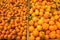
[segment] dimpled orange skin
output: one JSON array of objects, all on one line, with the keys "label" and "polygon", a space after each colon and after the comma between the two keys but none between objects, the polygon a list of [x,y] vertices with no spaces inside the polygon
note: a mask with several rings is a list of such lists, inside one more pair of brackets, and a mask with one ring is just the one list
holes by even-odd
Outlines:
[{"label": "dimpled orange skin", "polygon": [[35,37],[34,36],[30,36],[29,39],[30,40],[35,40]]},{"label": "dimpled orange skin", "polygon": [[34,26],[30,26],[29,29],[30,32],[33,32],[34,30]]},{"label": "dimpled orange skin", "polygon": [[53,25],[54,26],[50,26],[49,29],[51,31],[57,30],[57,27]]},{"label": "dimpled orange skin", "polygon": [[[1,0],[0,1],[0,36],[1,34],[0,39],[2,38],[3,39],[7,38],[8,39],[15,39],[16,38],[18,40],[25,40],[28,38],[26,37],[28,34],[27,33],[27,29],[29,31],[29,40],[43,40],[41,39],[45,40],[43,39],[46,38],[46,40],[50,39],[51,37],[51,39],[60,38],[60,30],[59,32],[60,28],[60,10],[59,5],[60,7],[59,3],[60,1],[59,0],[55,1],[57,0],[30,0],[29,4],[30,2],[30,5],[28,9],[27,0],[3,0],[5,1]],[[32,26],[34,27],[31,27]]]},{"label": "dimpled orange skin", "polygon": [[[59,10],[59,4],[58,4],[58,0],[57,0],[57,2],[56,2],[56,0],[30,0],[30,11],[29,11],[29,14],[32,17],[31,20],[29,21],[29,27],[32,25],[34,26],[34,31],[31,32],[29,31],[30,34],[29,34],[29,36],[32,36],[33,35],[35,38],[34,40],[38,40],[39,38],[36,37],[40,37],[40,40],[42,40],[42,39],[45,40],[45,39],[48,40],[48,39],[55,39],[56,38],[57,39],[57,38],[60,38],[60,32],[59,31],[60,30],[60,10]],[[38,36],[37,35],[33,35],[33,34],[37,34],[37,33],[34,33],[38,31]],[[58,8],[56,9],[56,8]],[[32,22],[30,23],[30,22]],[[35,31],[35,30],[37,30]],[[41,38],[41,37],[43,37]],[[33,39],[31,38],[31,39]],[[57,3],[57,4],[56,3]],[[38,19],[38,20],[37,20]],[[41,26],[41,27],[40,26]]]},{"label": "dimpled orange skin", "polygon": [[45,23],[42,25],[44,30],[48,30],[49,28],[49,24]]},{"label": "dimpled orange skin", "polygon": [[46,30],[46,34],[47,36],[50,32],[50,30]]},{"label": "dimpled orange skin", "polygon": [[36,40],[40,40],[40,37],[36,37]]},{"label": "dimpled orange skin", "polygon": [[39,32],[36,30],[34,30],[33,33],[34,36],[38,36]]},{"label": "dimpled orange skin", "polygon": [[37,28],[38,31],[42,30],[43,27],[40,25],[38,25]]},{"label": "dimpled orange skin", "polygon": [[[27,32],[26,27],[27,29],[26,25],[27,27],[27,16],[26,18],[27,14],[27,3],[26,5],[27,0],[23,1],[25,0],[21,1],[23,0],[0,0],[0,36],[1,34],[0,38],[1,40],[5,39],[8,40],[15,39],[19,40],[23,39],[21,40],[26,40],[27,36],[26,38],[27,34]],[[22,38],[20,38],[20,37],[21,37]]]},{"label": "dimpled orange skin", "polygon": [[53,32],[49,33],[49,37],[52,38],[56,38],[56,32],[55,31],[51,31]]}]

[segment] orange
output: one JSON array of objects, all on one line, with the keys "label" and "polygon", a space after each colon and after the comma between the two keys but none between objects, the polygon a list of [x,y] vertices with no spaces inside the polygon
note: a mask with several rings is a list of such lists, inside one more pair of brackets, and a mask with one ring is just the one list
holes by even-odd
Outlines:
[{"label": "orange", "polygon": [[60,35],[58,34],[56,34],[56,38],[60,38]]},{"label": "orange", "polygon": [[20,40],[20,36],[17,36],[17,40]]},{"label": "orange", "polygon": [[43,31],[40,31],[39,33],[39,37],[40,37],[44,38],[45,34]]},{"label": "orange", "polygon": [[46,30],[46,34],[47,36],[50,32],[50,30]]},{"label": "orange", "polygon": [[0,37],[3,38],[4,37],[4,33],[3,35],[2,33]]},{"label": "orange", "polygon": [[38,25],[37,28],[38,31],[42,30],[42,26],[40,25]]},{"label": "orange", "polygon": [[34,30],[34,26],[30,26],[29,29],[30,32],[33,32]]},{"label": "orange", "polygon": [[33,20],[29,21],[29,25],[33,25],[35,23],[32,21]]},{"label": "orange", "polygon": [[24,36],[22,36],[22,40],[26,40],[26,37]]},{"label": "orange", "polygon": [[57,30],[57,26],[55,25],[51,26],[49,26],[49,30],[52,31]]},{"label": "orange", "polygon": [[39,16],[43,16],[43,12],[41,12],[40,11]]},{"label": "orange", "polygon": [[56,22],[56,24],[58,28],[59,30],[60,28],[60,22]]},{"label": "orange", "polygon": [[3,29],[2,34],[5,34],[5,31]]},{"label": "orange", "polygon": [[49,16],[49,12],[47,12],[44,14],[44,18],[49,18],[50,14]]},{"label": "orange", "polygon": [[57,32],[53,31],[49,33],[49,37],[53,39],[56,38],[56,33]]},{"label": "orange", "polygon": [[36,8],[35,13],[36,16],[37,14],[38,16],[39,12]]},{"label": "orange", "polygon": [[33,36],[38,36],[39,32],[36,30],[33,31]]},{"label": "orange", "polygon": [[11,39],[12,37],[11,33],[9,36],[8,34],[8,39]]},{"label": "orange", "polygon": [[35,22],[34,25],[35,28],[38,24],[39,26],[38,22]]},{"label": "orange", "polygon": [[55,21],[55,19],[52,15],[50,20],[52,21]]},{"label": "orange", "polygon": [[24,31],[24,27],[19,28],[23,31]]},{"label": "orange", "polygon": [[43,23],[42,26],[44,30],[48,30],[49,28],[49,24],[45,23]]},{"label": "orange", "polygon": [[49,21],[50,26],[51,25],[54,25],[54,21]]},{"label": "orange", "polygon": [[23,36],[26,36],[27,34],[27,32],[25,30],[23,33]]},{"label": "orange", "polygon": [[57,15],[55,15],[54,18],[57,19],[60,17]]},{"label": "orange", "polygon": [[39,19],[38,24],[43,24],[44,22],[44,20],[43,19]]},{"label": "orange", "polygon": [[40,37],[36,37],[36,40],[40,40]]},{"label": "orange", "polygon": [[30,40],[35,40],[35,37],[34,36],[30,36],[29,39]]},{"label": "orange", "polygon": [[60,22],[60,19],[57,20]]},{"label": "orange", "polygon": [[19,31],[18,36],[22,36],[22,32],[20,32]]},{"label": "orange", "polygon": [[9,31],[6,31],[6,34],[9,34]]},{"label": "orange", "polygon": [[44,22],[47,23],[49,22],[49,19],[44,19]]},{"label": "orange", "polygon": [[12,39],[16,38],[14,37],[16,36],[12,35]]},{"label": "orange", "polygon": [[56,11],[54,11],[53,14],[56,15],[59,13]]},{"label": "orange", "polygon": [[7,38],[8,36],[9,35],[4,35],[4,38]]},{"label": "orange", "polygon": [[56,33],[60,35],[60,30],[56,30]]},{"label": "orange", "polygon": [[49,35],[45,35],[45,39],[48,40],[49,39]]},{"label": "orange", "polygon": [[33,17],[32,19],[33,21],[37,21],[39,19],[37,17]]}]

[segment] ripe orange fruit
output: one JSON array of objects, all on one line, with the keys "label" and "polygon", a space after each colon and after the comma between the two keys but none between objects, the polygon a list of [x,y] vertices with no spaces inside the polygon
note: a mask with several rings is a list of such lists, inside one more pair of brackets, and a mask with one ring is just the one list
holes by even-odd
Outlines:
[{"label": "ripe orange fruit", "polygon": [[40,25],[38,25],[37,28],[38,31],[42,30],[42,26]]},{"label": "ripe orange fruit", "polygon": [[40,37],[36,37],[36,40],[40,40]]},{"label": "ripe orange fruit", "polygon": [[37,17],[33,17],[32,20],[36,22],[37,20],[38,22],[38,18]]},{"label": "ripe orange fruit", "polygon": [[35,22],[34,25],[35,28],[38,24],[38,22]]},{"label": "ripe orange fruit", "polygon": [[56,38],[56,33],[57,32],[53,31],[49,33],[49,37],[53,39]]},{"label": "ripe orange fruit", "polygon": [[54,25],[54,21],[49,21],[50,26],[51,25]]},{"label": "ripe orange fruit", "polygon": [[57,15],[55,15],[54,18],[57,19],[60,17]]},{"label": "ripe orange fruit", "polygon": [[16,36],[12,35],[12,39],[16,38],[14,37]]},{"label": "ripe orange fruit", "polygon": [[19,28],[23,31],[24,31],[24,27]]},{"label": "ripe orange fruit", "polygon": [[5,34],[5,31],[3,29],[2,34]]},{"label": "ripe orange fruit", "polygon": [[54,11],[53,14],[56,15],[58,14],[57,11]]},{"label": "ripe orange fruit", "polygon": [[29,21],[29,25],[33,25],[35,23],[32,21],[33,20]]},{"label": "ripe orange fruit", "polygon": [[43,12],[41,12],[40,11],[39,16],[43,16]]},{"label": "ripe orange fruit", "polygon": [[43,19],[39,19],[38,24],[43,24],[44,22],[44,20]]},{"label": "ripe orange fruit", "polygon": [[57,20],[60,22],[60,19]]},{"label": "ripe orange fruit", "polygon": [[22,32],[19,32],[18,35],[21,36],[22,36]]},{"label": "ripe orange fruit", "polygon": [[46,34],[47,36],[50,32],[50,30],[46,30]]},{"label": "ripe orange fruit", "polygon": [[39,37],[42,37],[42,39],[45,35],[46,34],[42,31],[39,32]]},{"label": "ripe orange fruit", "polygon": [[47,23],[49,22],[49,19],[44,19],[44,22]]},{"label": "ripe orange fruit", "polygon": [[0,37],[3,38],[4,37],[4,33],[3,35],[2,33]]},{"label": "ripe orange fruit", "polygon": [[24,36],[22,36],[22,40],[26,40],[26,37]]},{"label": "ripe orange fruit", "polygon": [[33,36],[38,36],[39,32],[36,30],[33,31]]},{"label": "ripe orange fruit", "polygon": [[9,34],[9,31],[6,31],[6,34]]},{"label": "ripe orange fruit", "polygon": [[17,36],[17,40],[20,40],[20,36]]},{"label": "ripe orange fruit", "polygon": [[48,40],[49,39],[49,35],[45,35],[45,39]]},{"label": "ripe orange fruit", "polygon": [[60,35],[60,30],[56,30],[56,33]]},{"label": "ripe orange fruit", "polygon": [[35,37],[34,36],[30,36],[29,39],[30,40],[35,40]]},{"label": "ripe orange fruit", "polygon": [[48,30],[49,28],[49,24],[45,23],[43,23],[42,26],[44,30]]},{"label": "ripe orange fruit", "polygon": [[34,14],[37,15],[39,14],[39,11],[36,9]]},{"label": "ripe orange fruit", "polygon": [[8,36],[9,35],[4,35],[4,38],[7,38]]},{"label": "ripe orange fruit", "polygon": [[58,34],[55,35],[57,36],[55,37],[60,38],[60,35]]},{"label": "ripe orange fruit", "polygon": [[25,30],[22,34],[24,35],[22,36],[26,36],[27,34],[27,32]]},{"label": "ripe orange fruit", "polygon": [[56,19],[52,16],[50,20],[54,22],[55,20]]},{"label": "ripe orange fruit", "polygon": [[49,30],[52,31],[57,30],[57,26],[53,25],[54,26],[49,26]]},{"label": "ripe orange fruit", "polygon": [[11,39],[12,37],[11,33],[9,36],[8,34],[8,38]]},{"label": "ripe orange fruit", "polygon": [[33,32],[34,30],[34,26],[30,26],[29,29],[30,32]]},{"label": "ripe orange fruit", "polygon": [[44,18],[49,18],[49,12],[47,12],[44,14]]},{"label": "ripe orange fruit", "polygon": [[60,28],[60,23],[58,22],[56,22],[56,24],[58,28],[59,30]]}]

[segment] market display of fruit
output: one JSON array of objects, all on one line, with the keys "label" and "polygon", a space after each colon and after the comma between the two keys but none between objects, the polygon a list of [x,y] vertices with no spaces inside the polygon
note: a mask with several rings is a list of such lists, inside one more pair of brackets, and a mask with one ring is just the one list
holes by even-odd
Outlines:
[{"label": "market display of fruit", "polygon": [[0,40],[55,40],[53,39],[57,40],[60,40],[60,0],[0,0]]},{"label": "market display of fruit", "polygon": [[9,40],[27,40],[27,16],[26,18],[27,14],[27,2],[26,4],[27,0],[0,0],[0,39],[2,40],[6,40],[4,39]]},{"label": "market display of fruit", "polygon": [[59,39],[60,40],[59,37],[60,39],[60,0],[30,0],[30,5],[29,18],[30,19],[29,22],[29,40],[45,40],[54,39],[52,40],[56,39]]}]

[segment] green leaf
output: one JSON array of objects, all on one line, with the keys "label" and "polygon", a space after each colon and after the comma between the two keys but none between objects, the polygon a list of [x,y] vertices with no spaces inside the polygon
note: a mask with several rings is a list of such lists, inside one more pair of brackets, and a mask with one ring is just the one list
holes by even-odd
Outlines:
[{"label": "green leaf", "polygon": [[32,18],[33,17],[29,15],[28,17],[28,21],[30,21]]}]

